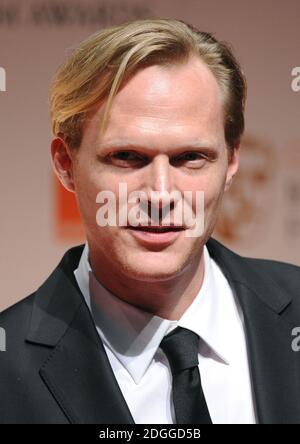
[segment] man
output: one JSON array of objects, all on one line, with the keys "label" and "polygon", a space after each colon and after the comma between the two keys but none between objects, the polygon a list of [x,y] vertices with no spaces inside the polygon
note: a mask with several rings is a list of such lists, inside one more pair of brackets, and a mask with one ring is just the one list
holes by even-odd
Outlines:
[{"label": "man", "polygon": [[[55,75],[50,94],[53,137],[51,148],[54,170],[64,186],[76,195],[87,238],[87,244],[67,251],[57,268],[36,292],[1,314],[0,325],[6,329],[7,351],[1,355],[0,419],[4,423],[294,423],[300,422],[299,357],[292,349],[292,329],[300,323],[300,269],[294,266],[270,261],[241,258],[211,238],[223,197],[238,169],[240,144],[244,126],[245,81],[238,64],[229,48],[207,33],[200,32],[182,22],[173,20],[142,20],[103,30],[83,42]],[[204,195],[204,222],[200,233],[191,236],[191,217],[178,222],[176,208],[183,203],[199,218],[196,199],[197,191]],[[104,223],[99,212],[106,203],[100,193],[116,197],[114,209],[117,221],[125,213],[125,223]],[[148,224],[132,223],[129,215],[136,201]],[[140,200],[122,199],[119,184],[126,187],[127,193],[140,192]],[[192,193],[192,198],[181,198],[186,191]]]}]

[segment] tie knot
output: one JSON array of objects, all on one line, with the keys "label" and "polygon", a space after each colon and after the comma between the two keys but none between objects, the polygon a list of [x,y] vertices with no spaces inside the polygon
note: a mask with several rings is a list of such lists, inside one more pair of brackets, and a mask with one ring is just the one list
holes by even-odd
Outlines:
[{"label": "tie knot", "polygon": [[181,327],[177,327],[163,338],[160,345],[161,349],[163,350],[167,357],[171,368],[172,374],[174,374],[186,369],[198,366],[198,356],[199,336],[195,333],[191,331]]}]

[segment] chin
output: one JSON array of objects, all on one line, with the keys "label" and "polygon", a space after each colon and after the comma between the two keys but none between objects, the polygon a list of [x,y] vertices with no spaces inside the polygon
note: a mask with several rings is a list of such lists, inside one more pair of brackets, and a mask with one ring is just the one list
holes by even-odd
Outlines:
[{"label": "chin", "polygon": [[160,253],[154,253],[146,254],[143,251],[143,254],[135,256],[133,254],[125,264],[124,262],[122,267],[125,275],[134,280],[153,282],[171,279],[179,275],[183,270],[185,261],[181,258],[177,258],[173,256],[168,258]]}]

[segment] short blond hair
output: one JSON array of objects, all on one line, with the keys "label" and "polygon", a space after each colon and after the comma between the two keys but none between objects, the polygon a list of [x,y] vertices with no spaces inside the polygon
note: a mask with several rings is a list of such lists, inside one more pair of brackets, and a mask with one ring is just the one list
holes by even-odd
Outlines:
[{"label": "short blond hair", "polygon": [[182,21],[167,19],[155,19],[151,20],[138,20],[102,30],[92,35],[81,43],[58,70],[53,79],[50,89],[50,107],[52,131],[53,135],[61,135],[72,149],[78,148],[81,144],[83,124],[87,113],[98,103],[107,102],[101,129],[105,127],[113,99],[124,82],[141,68],[152,65],[164,65],[182,63],[192,55],[198,56],[210,69],[217,81],[223,95],[224,117],[224,129],[225,137],[228,148],[234,148],[240,141],[244,128],[244,111],[246,95],[246,82],[241,69],[228,44],[219,41],[209,33],[200,31]]}]

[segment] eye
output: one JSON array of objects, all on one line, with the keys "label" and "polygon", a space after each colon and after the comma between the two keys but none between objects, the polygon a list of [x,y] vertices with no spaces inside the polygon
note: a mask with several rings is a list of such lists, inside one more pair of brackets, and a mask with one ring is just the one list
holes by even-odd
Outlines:
[{"label": "eye", "polygon": [[207,155],[203,153],[192,151],[190,152],[186,152],[180,155],[175,157],[175,159],[173,159],[172,163],[176,163],[177,166],[186,166],[192,168],[201,168],[205,163],[208,159]]},{"label": "eye", "polygon": [[109,157],[110,161],[113,165],[125,167],[131,167],[140,165],[145,163],[146,159],[135,151],[123,150],[121,151],[117,151],[110,154]]}]

